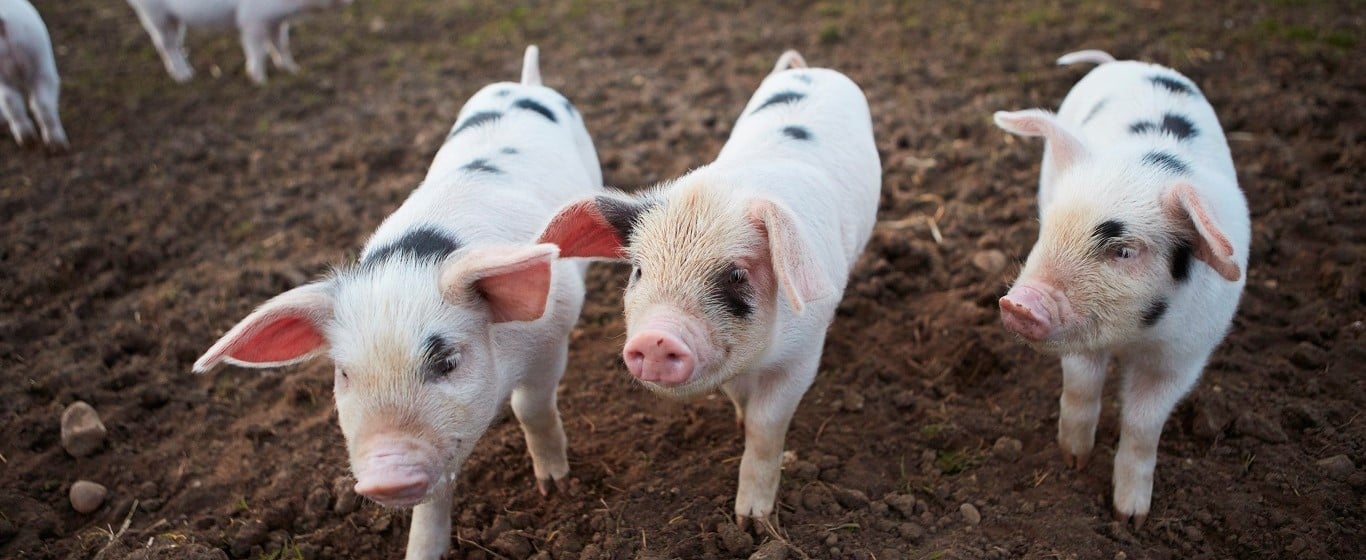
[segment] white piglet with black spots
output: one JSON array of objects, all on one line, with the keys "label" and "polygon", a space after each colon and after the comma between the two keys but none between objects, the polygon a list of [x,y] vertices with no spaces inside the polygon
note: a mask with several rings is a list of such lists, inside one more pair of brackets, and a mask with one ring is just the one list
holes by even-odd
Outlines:
[{"label": "white piglet with black spots", "polygon": [[60,82],[50,37],[46,26],[34,6],[25,0],[0,0],[0,111],[4,116],[15,139],[22,147],[40,138],[50,150],[65,150],[68,146],[68,140],[59,117],[58,108]]},{"label": "white piglet with black spots", "polygon": [[1149,513],[1158,444],[1163,425],[1176,404],[1197,382],[1213,350],[1227,333],[1245,282],[1250,238],[1249,213],[1222,129],[1210,104],[1191,80],[1169,68],[1140,62],[1117,61],[1100,51],[1083,51],[1063,56],[1058,63],[1094,62],[1100,64],[1072,89],[1056,115],[1040,110],[995,113],[996,124],[1013,134],[1046,138],[1038,197],[1041,233],[1013,287],[999,300],[1004,325],[1040,349],[1061,355],[1063,377],[1058,438],[1066,463],[1084,468],[1092,451],[1108,364],[1114,358],[1122,376],[1121,435],[1113,467],[1114,505],[1117,518],[1140,525]]},{"label": "white piglet with black spots", "polygon": [[452,489],[461,465],[508,398],[524,432],[537,484],[543,494],[562,484],[567,473],[566,441],[556,403],[556,388],[566,366],[568,337],[582,307],[584,264],[556,259],[556,246],[531,242],[556,209],[571,201],[602,192],[599,162],[581,117],[561,94],[541,85],[535,47],[528,48],[522,82],[487,85],[468,101],[420,187],[373,233],[356,264],[339,269],[325,279],[292,289],[266,302],[227,333],[195,363],[196,371],[207,371],[221,362],[255,368],[284,366],[326,354],[335,362],[335,401],[358,493],[388,507],[415,507],[406,558],[440,558],[449,546]]},{"label": "white piglet with black spots", "polygon": [[808,68],[796,52],[785,53],[748,103],[716,161],[638,196],[611,195],[582,200],[561,210],[540,238],[561,246],[561,256],[628,260],[634,265],[624,298],[627,333],[622,356],[630,373],[646,387],[666,397],[685,398],[719,388],[732,399],[746,438],[734,511],[742,526],[754,519],[766,522],[774,512],[786,431],[800,399],[816,375],[826,333],[852,268],[873,229],[881,184],[881,170],[866,99],[856,83],[834,70]]}]

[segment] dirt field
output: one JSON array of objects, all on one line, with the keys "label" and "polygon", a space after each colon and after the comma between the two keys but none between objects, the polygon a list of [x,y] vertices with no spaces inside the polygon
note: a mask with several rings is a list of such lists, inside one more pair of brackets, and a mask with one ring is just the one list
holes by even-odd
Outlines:
[{"label": "dirt field", "polygon": [[[786,468],[780,491],[783,542],[745,536],[729,521],[742,442],[724,396],[683,403],[664,402],[633,384],[620,362],[622,268],[596,264],[561,394],[572,467],[570,493],[541,499],[515,421],[495,424],[463,469],[450,558],[743,558],[756,551],[794,558],[1354,558],[1366,551],[1366,429],[1363,150],[1366,98],[1362,5],[1355,0],[1247,2],[936,2],[929,6],[890,6],[875,2],[580,2],[520,8],[494,1],[365,1],[296,25],[293,49],[305,72],[255,88],[246,81],[235,36],[191,31],[188,40],[197,77],[185,87],[171,83],[131,10],[120,0],[40,0],[64,79],[62,113],[75,151],[59,158],[0,144],[0,558],[400,558],[408,515],[350,500],[344,447],[331,402],[331,366],[323,361],[264,373],[233,368],[195,377],[189,365],[227,328],[266,298],[354,259],[367,234],[415,188],[465,98],[487,82],[516,78],[524,44],[539,43],[545,80],[576,102],[595,138],[609,185],[632,188],[675,176],[714,157],[742,106],[783,48],[798,47],[812,64],[840,69],[866,88],[885,172],[880,226],[853,276],[826,346],[821,375],[797,412],[786,444],[798,459]],[[1084,46],[1173,66],[1199,83],[1224,123],[1254,217],[1249,282],[1230,336],[1215,354],[1201,384],[1168,421],[1159,453],[1152,517],[1138,532],[1110,521],[1110,469],[1117,434],[1116,401],[1108,392],[1093,464],[1081,473],[1064,468],[1054,441],[1061,378],[1056,360],[1029,350],[1001,327],[996,305],[1038,233],[1033,196],[1042,144],[1009,138],[989,121],[995,109],[1055,106],[1085,70],[1052,66],[1055,56]],[[110,431],[105,445],[91,457],[71,458],[59,443],[59,416],[76,399],[94,404]],[[67,490],[81,478],[110,489],[105,505],[88,516],[72,510]],[[979,510],[979,524],[964,519],[965,502]]]}]

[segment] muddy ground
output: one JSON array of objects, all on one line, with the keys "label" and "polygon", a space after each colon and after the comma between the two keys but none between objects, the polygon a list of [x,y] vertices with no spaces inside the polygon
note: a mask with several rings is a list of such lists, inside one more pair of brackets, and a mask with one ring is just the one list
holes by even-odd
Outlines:
[{"label": "muddy ground", "polygon": [[[331,403],[331,369],[324,361],[264,373],[227,367],[205,377],[188,372],[195,357],[258,302],[353,259],[367,235],[419,181],[463,101],[486,82],[516,78],[523,45],[539,43],[546,80],[576,102],[593,133],[609,184],[631,189],[679,174],[714,157],[739,110],[782,49],[796,46],[814,64],[844,70],[869,94],[885,172],[880,226],[855,272],[826,345],[821,376],[802,402],[786,442],[794,455],[780,486],[782,540],[762,550],[795,558],[1352,558],[1366,550],[1366,452],[1363,246],[1363,13],[1359,2],[938,2],[916,7],[880,3],[582,2],[515,7],[499,2],[366,0],[296,25],[293,43],[303,74],[275,75],[264,89],[248,85],[234,36],[191,31],[193,83],[171,83],[129,7],[107,0],[38,1],[52,32],[64,81],[62,111],[75,151],[57,158],[0,144],[0,558],[397,558],[403,553],[408,515],[349,500],[344,448]],[[1109,500],[1117,402],[1108,392],[1093,465],[1078,473],[1064,468],[1054,442],[1060,376],[1057,361],[1026,348],[1000,327],[996,304],[1037,235],[1033,196],[1041,145],[1009,138],[989,122],[995,109],[1056,105],[1085,69],[1053,67],[1057,55],[1083,46],[1174,66],[1198,82],[1221,116],[1254,216],[1248,286],[1230,336],[1213,357],[1203,381],[1168,421],[1160,449],[1153,515],[1140,531],[1111,522]],[[515,422],[495,424],[465,467],[455,514],[451,558],[744,558],[772,539],[744,537],[729,520],[742,442],[724,397],[667,403],[632,384],[619,361],[623,269],[596,264],[560,398],[570,440],[571,490],[548,499],[539,497]],[[59,416],[76,399],[94,404],[110,431],[98,453],[73,459],[59,445]],[[100,510],[75,513],[66,494],[76,479],[93,479],[111,490]],[[973,524],[960,510],[970,502],[981,515]]]}]

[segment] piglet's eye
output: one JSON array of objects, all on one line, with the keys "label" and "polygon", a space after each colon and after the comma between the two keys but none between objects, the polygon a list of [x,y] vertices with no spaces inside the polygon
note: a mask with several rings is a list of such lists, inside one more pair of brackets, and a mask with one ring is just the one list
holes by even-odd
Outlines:
[{"label": "piglet's eye", "polygon": [[441,370],[442,375],[449,375],[457,370],[460,364],[463,355],[457,351],[451,353],[438,363],[438,369]]},{"label": "piglet's eye", "polygon": [[742,284],[748,281],[748,274],[746,270],[739,268],[735,268],[731,270],[729,279],[732,284]]},{"label": "piglet's eye", "polygon": [[1111,258],[1121,260],[1127,260],[1137,257],[1138,252],[1136,248],[1128,245],[1116,245],[1110,249],[1109,253]]},{"label": "piglet's eye", "polygon": [[633,266],[630,278],[630,282],[634,282],[639,280],[642,274],[640,266],[636,265],[638,266]]}]

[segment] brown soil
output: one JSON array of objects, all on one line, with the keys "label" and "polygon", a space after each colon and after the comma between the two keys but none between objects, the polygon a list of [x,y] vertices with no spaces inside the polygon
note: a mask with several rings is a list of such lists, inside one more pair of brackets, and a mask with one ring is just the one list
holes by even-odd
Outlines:
[{"label": "brown soil", "polygon": [[[608,184],[631,188],[673,176],[713,158],[741,107],[782,48],[797,47],[814,64],[840,69],[863,85],[871,101],[885,173],[882,220],[831,328],[821,375],[799,409],[786,443],[794,455],[780,488],[783,539],[761,550],[806,558],[1350,558],[1366,551],[1366,451],[1363,250],[1363,23],[1358,2],[1069,2],[946,2],[910,8],[873,3],[597,2],[522,10],[494,2],[364,2],[306,20],[294,30],[301,76],[274,75],[265,89],[248,85],[233,35],[191,32],[196,81],[179,87],[166,77],[145,34],[123,1],[38,2],[54,36],[65,85],[62,109],[75,152],[57,158],[0,145],[0,558],[306,558],[402,556],[408,515],[346,500],[347,465],[330,398],[331,368],[323,362],[263,373],[231,368],[201,377],[188,372],[194,358],[257,303],[353,258],[366,236],[416,185],[464,99],[486,82],[515,78],[524,44],[539,43],[546,79],[579,104],[598,145]],[[1012,139],[991,125],[989,114],[1002,108],[1054,107],[1085,70],[1052,66],[1055,56],[1084,46],[1171,65],[1199,82],[1225,124],[1254,217],[1253,253],[1241,310],[1200,385],[1168,421],[1161,447],[1152,517],[1141,531],[1109,521],[1116,401],[1108,396],[1093,464],[1081,473],[1065,469],[1054,444],[1059,365],[1011,338],[998,323],[996,303],[1036,236],[1033,192],[1041,145]],[[724,397],[666,403],[632,384],[619,362],[621,269],[597,264],[560,397],[570,439],[571,490],[546,500],[538,496],[516,423],[497,423],[465,466],[455,516],[452,558],[743,558],[771,539],[743,537],[729,521],[742,442]],[[94,404],[110,430],[105,447],[75,460],[59,444],[59,416],[76,399]],[[92,515],[75,513],[66,492],[78,478],[108,485],[110,498]],[[1019,456],[992,448],[1003,436],[1023,443]],[[965,522],[964,503],[975,504],[981,523]],[[1351,465],[1318,463],[1344,453]]]}]

